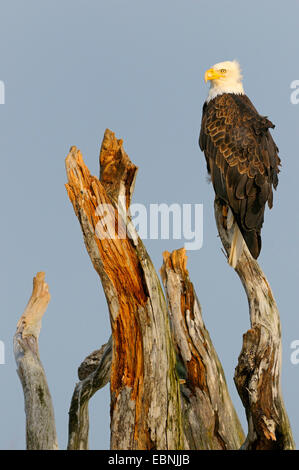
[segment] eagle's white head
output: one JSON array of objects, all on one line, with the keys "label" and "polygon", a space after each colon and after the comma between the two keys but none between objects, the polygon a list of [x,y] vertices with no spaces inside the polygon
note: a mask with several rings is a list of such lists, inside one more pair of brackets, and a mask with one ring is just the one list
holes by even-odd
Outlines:
[{"label": "eagle's white head", "polygon": [[221,62],[216,64],[211,68],[205,72],[205,81],[210,81],[210,88],[207,100],[207,102],[214,98],[218,95],[225,93],[229,93],[244,94],[244,91],[242,83],[242,76],[240,66],[238,62],[235,60],[233,61],[229,61]]}]

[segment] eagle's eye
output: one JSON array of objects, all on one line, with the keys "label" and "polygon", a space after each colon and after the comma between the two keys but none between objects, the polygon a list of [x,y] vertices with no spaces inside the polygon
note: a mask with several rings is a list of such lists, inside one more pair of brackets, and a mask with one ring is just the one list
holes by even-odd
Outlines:
[{"label": "eagle's eye", "polygon": [[222,73],[226,73],[227,70],[225,69],[221,69],[220,72]]}]

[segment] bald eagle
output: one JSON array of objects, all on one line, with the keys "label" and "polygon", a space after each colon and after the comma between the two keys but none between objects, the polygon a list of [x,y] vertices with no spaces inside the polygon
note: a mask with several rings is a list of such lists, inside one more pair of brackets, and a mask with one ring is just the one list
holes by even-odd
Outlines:
[{"label": "bald eagle", "polygon": [[261,231],[264,219],[265,203],[272,209],[273,201],[272,187],[277,188],[280,162],[278,154],[278,149],[268,129],[276,127],[265,117],[260,115],[250,100],[244,92],[240,67],[238,61],[227,61],[216,64],[205,73],[205,81],[211,83],[207,99],[204,104],[199,142],[200,148],[204,153],[207,165],[207,170],[211,178],[216,195],[228,210],[235,227],[229,259],[229,264],[235,267],[245,242],[251,254],[255,259],[259,256],[261,248]]}]

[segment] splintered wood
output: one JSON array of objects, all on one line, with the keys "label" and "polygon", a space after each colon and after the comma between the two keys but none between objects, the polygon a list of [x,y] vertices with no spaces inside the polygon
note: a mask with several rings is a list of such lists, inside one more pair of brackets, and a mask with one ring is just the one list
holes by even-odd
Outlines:
[{"label": "splintered wood", "polygon": [[194,449],[219,450],[225,450],[239,449],[244,440],[244,434],[228,392],[223,370],[208,333],[203,322],[201,308],[190,279],[186,266],[187,259],[184,248],[171,253],[167,252],[163,253],[164,261],[161,270],[161,274],[168,300],[173,329],[173,340],[176,347],[178,367],[185,379],[181,385],[182,397],[182,406],[184,429],[190,447]]},{"label": "splintered wood", "polygon": [[106,130],[100,156],[101,172],[101,181],[91,175],[84,162],[80,151],[72,147],[66,159],[66,168],[68,180],[66,187],[69,197],[82,228],[85,244],[92,262],[101,279],[109,308],[113,342],[113,348],[110,385],[111,391],[111,447],[119,449],[182,449],[183,443],[180,413],[180,397],[179,386],[175,371],[175,358],[171,338],[166,305],[158,278],[148,255],[130,220],[127,210],[130,204],[137,168],[131,162],[123,149],[122,141],[116,139],[114,133]]}]

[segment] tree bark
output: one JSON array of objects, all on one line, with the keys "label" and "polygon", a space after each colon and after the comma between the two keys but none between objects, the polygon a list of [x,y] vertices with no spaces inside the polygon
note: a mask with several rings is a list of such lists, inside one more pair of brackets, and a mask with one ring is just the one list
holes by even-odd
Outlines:
[{"label": "tree bark", "polygon": [[164,261],[161,270],[161,274],[168,300],[173,330],[173,339],[176,346],[179,373],[182,379],[181,390],[182,409],[185,434],[191,449],[206,450],[226,450],[239,449],[245,439],[239,420],[229,395],[223,370],[208,333],[203,322],[201,308],[192,284],[186,267],[187,259],[184,248],[171,253],[167,252],[163,253]]},{"label": "tree bark", "polygon": [[108,130],[105,133],[100,155],[101,179],[91,176],[83,161],[80,151],[72,147],[66,159],[66,169],[68,178],[67,191],[81,226],[86,247],[94,267],[101,279],[109,308],[113,342],[110,388],[111,394],[111,449],[179,449],[184,447],[180,408],[180,395],[179,384],[175,369],[175,355],[171,338],[167,309],[160,283],[151,261],[128,215],[137,169],[130,161],[123,148],[121,140],[117,140],[112,132]]},{"label": "tree bark", "polygon": [[58,448],[53,407],[45,373],[39,356],[38,341],[41,325],[41,321],[50,299],[50,296],[43,272],[38,272],[33,281],[33,291],[26,308],[17,325],[17,329],[14,338],[14,353],[17,366],[17,370],[23,389],[25,402],[26,424],[26,445],[28,450],[54,450]]},{"label": "tree bark", "polygon": [[[246,411],[248,426],[248,434],[242,449],[257,450],[280,450],[295,449],[292,433],[282,397],[280,382],[281,368],[281,327],[278,309],[269,284],[257,261],[253,258],[244,243],[243,250],[235,269],[243,285],[248,299],[251,327],[243,336],[243,345],[236,370],[234,379],[239,394]],[[216,198],[215,203],[215,217],[220,237],[226,252],[229,257],[233,233],[233,228],[230,229],[226,227],[223,219],[221,202]]]}]

